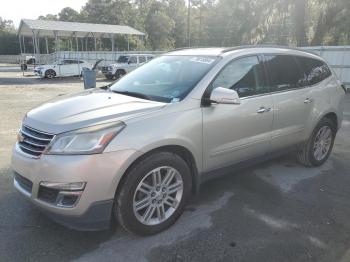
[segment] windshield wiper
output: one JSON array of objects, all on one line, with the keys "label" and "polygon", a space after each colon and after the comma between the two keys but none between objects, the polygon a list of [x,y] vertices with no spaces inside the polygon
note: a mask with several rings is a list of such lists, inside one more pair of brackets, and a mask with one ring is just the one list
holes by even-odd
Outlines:
[{"label": "windshield wiper", "polygon": [[141,93],[129,91],[121,91],[111,90],[115,93],[126,95],[139,98],[149,100],[154,100],[149,96]]}]

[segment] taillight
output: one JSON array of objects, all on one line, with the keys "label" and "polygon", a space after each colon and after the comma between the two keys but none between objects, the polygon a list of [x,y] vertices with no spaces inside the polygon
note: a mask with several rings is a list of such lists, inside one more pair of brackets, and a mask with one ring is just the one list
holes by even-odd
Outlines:
[{"label": "taillight", "polygon": [[347,87],[343,84],[341,84],[341,86],[343,89],[346,94],[347,92]]}]

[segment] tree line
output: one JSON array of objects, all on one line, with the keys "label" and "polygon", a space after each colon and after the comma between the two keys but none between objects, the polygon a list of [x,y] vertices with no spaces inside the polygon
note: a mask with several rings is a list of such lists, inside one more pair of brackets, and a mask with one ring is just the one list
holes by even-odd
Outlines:
[{"label": "tree line", "polygon": [[[130,40],[131,48],[139,50],[166,50],[190,46],[231,46],[247,44],[273,44],[298,46],[317,45],[344,45],[349,44],[350,36],[350,0],[344,0],[208,0],[89,0],[79,12],[67,7],[57,14],[49,14],[38,17],[42,19],[109,24],[128,25],[146,33],[145,41],[135,37]],[[15,30],[11,22],[0,18],[0,53],[18,53],[19,49],[15,34]],[[117,45],[119,49],[126,49],[126,39],[122,37],[117,37]],[[107,49],[107,42],[103,45]]]}]

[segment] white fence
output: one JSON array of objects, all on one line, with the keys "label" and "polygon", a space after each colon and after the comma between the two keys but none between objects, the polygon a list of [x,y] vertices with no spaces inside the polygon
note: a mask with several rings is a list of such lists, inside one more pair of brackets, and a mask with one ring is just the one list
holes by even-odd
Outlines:
[{"label": "white fence", "polygon": [[[303,50],[314,53],[324,58],[331,66],[334,70],[338,76],[345,84],[350,85],[350,46],[321,46],[317,47],[305,47],[299,48]],[[46,54],[36,55],[39,63],[43,64],[50,63],[67,58],[85,60],[91,63],[95,63],[98,59],[103,59],[99,66],[107,65],[116,61],[120,55],[128,54],[137,53],[160,54],[162,52],[148,51],[119,52],[101,51],[82,52],[70,51],[62,51],[51,54]],[[22,57],[19,55],[0,55],[0,63],[10,63],[17,64],[21,61],[23,61],[26,55],[33,55],[31,54],[23,54]]]},{"label": "white fence", "polygon": [[20,60],[20,55],[0,55],[0,63],[11,64],[18,64]]},{"label": "white fence", "polygon": [[82,52],[70,51],[60,51],[62,52],[57,52],[55,55],[55,60],[70,59],[79,59],[84,60],[90,63],[94,63],[98,60],[102,59],[101,64],[100,62],[99,66],[107,65],[113,63],[115,63],[120,55],[133,54],[159,54],[162,52],[150,51],[146,51],[118,52],[104,51],[88,52],[80,51]]},{"label": "white fence", "polygon": [[131,54],[159,54],[162,52],[152,51],[134,51],[122,52],[100,51],[78,51],[80,52],[74,51],[61,51],[56,53],[48,54],[28,54],[30,53],[19,55],[0,55],[0,63],[13,64],[18,64],[22,61],[24,61],[26,56],[35,56],[39,64],[46,64],[65,59],[79,59],[84,60],[91,63],[95,63],[96,61],[101,59],[103,60],[99,65],[107,65],[111,63],[115,63],[120,55]]}]

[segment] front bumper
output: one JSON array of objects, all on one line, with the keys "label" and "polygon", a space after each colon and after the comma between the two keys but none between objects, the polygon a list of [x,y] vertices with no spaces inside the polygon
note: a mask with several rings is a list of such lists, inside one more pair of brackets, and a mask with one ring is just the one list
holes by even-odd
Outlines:
[{"label": "front bumper", "polygon": [[33,71],[36,76],[38,76],[42,77],[43,75],[41,70],[35,70]]},{"label": "front bumper", "polygon": [[[20,148],[16,145],[13,150],[12,159],[12,167],[15,173],[31,183],[31,187],[28,187],[14,179],[14,184],[15,188],[54,220],[71,228],[85,230],[96,230],[108,228],[111,220],[111,215],[114,197],[119,181],[129,165],[138,157],[138,152],[134,150],[125,150],[107,153],[91,155],[41,155],[40,158],[32,158],[22,152]],[[40,182],[70,183],[81,182],[86,182],[85,188],[74,206],[70,207],[57,206],[55,203],[49,202],[39,196]]]}]

